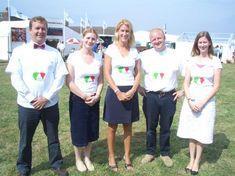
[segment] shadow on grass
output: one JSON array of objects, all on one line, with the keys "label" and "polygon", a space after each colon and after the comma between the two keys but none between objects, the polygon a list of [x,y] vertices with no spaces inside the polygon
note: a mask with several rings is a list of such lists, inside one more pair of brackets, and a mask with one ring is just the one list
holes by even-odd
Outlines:
[{"label": "shadow on grass", "polygon": [[213,144],[208,145],[205,147],[202,159],[202,163],[207,162],[212,163],[216,163],[220,157],[224,149],[228,149],[229,143],[230,145],[230,141],[227,137],[225,133],[218,133],[214,135],[214,140]]},{"label": "shadow on grass", "polygon": [[[215,163],[220,157],[224,149],[228,148],[230,142],[224,133],[217,133],[214,138],[214,143],[205,147],[202,160],[202,165],[204,162]],[[95,142],[94,142],[92,151],[91,155],[93,162],[98,165],[103,166],[108,164],[108,156],[107,158],[108,151],[107,146],[107,142],[106,138]],[[144,155],[146,150],[146,132],[137,132],[133,134],[132,142],[131,155],[131,160],[134,161],[138,157]],[[172,128],[171,133],[171,155],[173,156],[179,153],[181,149],[188,148],[188,140],[180,140],[176,135],[177,130]],[[116,161],[119,162],[121,161],[124,154],[123,137],[122,135],[117,135],[116,138],[115,152],[116,156]],[[75,166],[75,162],[74,151],[64,157],[64,168],[67,168]],[[46,161],[37,166],[33,168],[32,173],[34,173],[42,170],[46,170],[50,169],[50,164]],[[157,143],[157,157],[159,154],[159,146]],[[157,135],[157,139],[159,139],[159,135]]]}]

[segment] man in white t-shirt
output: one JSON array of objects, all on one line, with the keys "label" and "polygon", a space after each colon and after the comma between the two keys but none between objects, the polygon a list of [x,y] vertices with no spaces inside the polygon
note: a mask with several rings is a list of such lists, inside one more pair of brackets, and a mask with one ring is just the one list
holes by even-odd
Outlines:
[{"label": "man in white t-shirt", "polygon": [[6,72],[10,73],[12,85],[17,91],[18,117],[20,136],[19,147],[19,151],[17,163],[17,167],[20,176],[26,176],[30,175],[32,164],[32,149],[31,145],[35,131],[40,121],[42,121],[44,131],[47,137],[49,157],[49,161],[53,171],[60,176],[67,176],[68,172],[61,168],[63,162],[58,135],[59,114],[58,103],[58,91],[62,88],[67,70],[64,62],[59,52],[55,49],[45,44],[47,32],[47,21],[41,16],[31,18],[29,25],[29,30],[31,38],[31,41],[14,49],[12,56],[6,69]]},{"label": "man in white t-shirt", "polygon": [[150,162],[155,159],[156,149],[156,129],[159,122],[160,126],[160,133],[159,137],[160,147],[160,156],[164,163],[167,167],[171,167],[174,164],[170,157],[170,128],[172,123],[176,108],[176,99],[181,96],[182,96],[183,92],[181,91],[176,91],[177,85],[177,79],[180,71],[182,70],[181,63],[175,53],[173,49],[166,48],[165,41],[165,35],[162,29],[156,28],[150,31],[150,40],[152,44],[153,48],[143,51],[140,55],[141,60],[142,68],[144,72],[144,88],[142,87],[139,88],[139,93],[144,96],[143,101],[143,109],[146,119],[146,124],[147,136],[146,134],[147,148],[146,154],[141,162],[146,163]]}]

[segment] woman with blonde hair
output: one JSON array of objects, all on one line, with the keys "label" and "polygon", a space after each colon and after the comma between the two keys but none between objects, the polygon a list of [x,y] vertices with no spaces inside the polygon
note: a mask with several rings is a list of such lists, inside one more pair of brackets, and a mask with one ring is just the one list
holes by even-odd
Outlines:
[{"label": "woman with blonde hair", "polygon": [[123,18],[116,26],[115,31],[115,36],[114,43],[108,46],[107,50],[105,51],[104,66],[104,75],[108,83],[108,86],[105,99],[104,112],[104,119],[108,124],[108,131],[107,135],[108,151],[109,168],[113,171],[118,171],[117,164],[115,160],[115,136],[118,124],[123,124],[124,136],[124,154],[125,166],[126,170],[134,170],[130,158],[130,153],[132,133],[132,123],[139,120],[139,111],[137,89],[139,85],[140,81],[140,61],[138,55],[137,49],[133,47],[135,41],[131,22]]},{"label": "woman with blonde hair", "polygon": [[216,113],[215,104],[215,96],[220,86],[220,81],[222,65],[218,57],[213,56],[213,46],[211,38],[207,31],[202,31],[196,36],[192,50],[192,57],[190,58],[186,67],[184,83],[185,96],[186,96],[182,107],[177,135],[182,138],[186,138],[189,139],[189,144],[190,160],[188,164],[185,169],[186,172],[191,172],[192,176],[198,174],[199,166],[203,149],[205,144],[211,144],[213,141],[213,136],[215,117]]},{"label": "woman with blonde hair", "polygon": [[[70,90],[69,110],[70,116],[71,132],[72,142],[74,146],[76,162],[76,166],[79,172],[83,172],[87,170],[89,171],[93,171],[94,167],[90,159],[91,147],[91,143],[99,138],[99,105],[100,97],[103,85],[103,75],[102,60],[101,56],[92,51],[92,48],[96,42],[98,38],[98,36],[95,30],[90,28],[84,30],[81,48],[80,50],[76,51],[69,56],[67,62],[67,66],[69,73],[67,77],[66,83]],[[84,155],[84,159],[82,158]]]}]

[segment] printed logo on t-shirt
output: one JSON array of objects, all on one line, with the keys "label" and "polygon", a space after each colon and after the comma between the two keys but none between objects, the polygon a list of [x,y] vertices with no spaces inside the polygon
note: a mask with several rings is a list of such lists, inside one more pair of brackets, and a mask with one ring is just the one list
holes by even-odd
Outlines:
[{"label": "printed logo on t-shirt", "polygon": [[32,75],[32,76],[34,80],[41,81],[45,79],[46,74],[43,72],[34,72]]},{"label": "printed logo on t-shirt", "polygon": [[158,79],[159,76],[161,80],[162,79],[163,79],[165,74],[161,72],[160,73],[156,72],[154,73],[153,74],[153,79]]},{"label": "printed logo on t-shirt", "polygon": [[125,67],[119,66],[118,69],[119,73],[127,73],[129,69],[129,67]]},{"label": "printed logo on t-shirt", "polygon": [[197,66],[197,67],[201,68],[205,66],[205,65],[200,64],[196,64]]},{"label": "printed logo on t-shirt", "polygon": [[84,76],[84,80],[86,83],[90,82],[94,82],[95,78],[95,76],[86,75],[88,76]]},{"label": "printed logo on t-shirt", "polygon": [[193,83],[198,84],[203,84],[205,82],[205,78],[204,77],[200,77],[196,76],[192,78]]}]

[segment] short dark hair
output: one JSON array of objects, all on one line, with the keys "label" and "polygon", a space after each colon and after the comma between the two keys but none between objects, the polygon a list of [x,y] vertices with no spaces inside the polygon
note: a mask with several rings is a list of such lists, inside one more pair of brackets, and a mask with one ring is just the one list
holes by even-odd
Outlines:
[{"label": "short dark hair", "polygon": [[29,24],[29,29],[32,29],[32,23],[34,22],[38,22],[43,23],[47,26],[45,27],[48,27],[48,23],[46,19],[44,17],[40,16],[36,16],[32,18],[31,17]]}]

